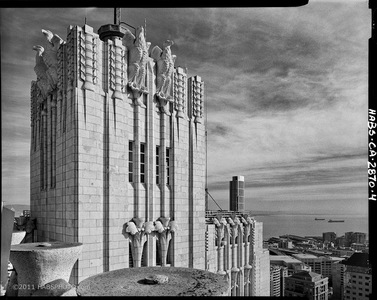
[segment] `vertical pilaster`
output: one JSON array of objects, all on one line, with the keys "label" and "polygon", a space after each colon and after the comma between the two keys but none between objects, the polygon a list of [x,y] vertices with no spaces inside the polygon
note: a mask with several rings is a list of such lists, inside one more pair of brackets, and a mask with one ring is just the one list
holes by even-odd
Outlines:
[{"label": "vertical pilaster", "polygon": [[159,215],[161,216],[165,216],[165,206],[166,198],[165,194],[166,186],[166,136],[166,120],[165,122],[166,115],[163,113],[159,113],[160,117],[160,158],[161,162],[160,175],[160,184],[161,188],[160,197],[160,204]]},{"label": "vertical pilaster", "polygon": [[[188,103],[190,122],[190,144],[189,151],[191,158],[190,168],[192,168],[192,174],[188,184],[192,185],[190,200],[191,204],[189,215],[190,218],[189,223],[192,229],[193,243],[192,253],[193,253],[194,268],[203,268],[204,264],[202,253],[202,249],[204,248],[205,224],[205,161],[206,159],[205,154],[206,150],[205,137],[205,126],[202,121],[203,111],[203,82],[199,76],[190,77],[188,83],[189,88],[188,99]],[[200,113],[198,109],[198,104],[200,107]]]},{"label": "vertical pilaster", "polygon": [[51,103],[51,185],[50,183],[51,188],[55,188],[56,184],[56,136],[57,116],[57,95],[55,92],[52,96]]},{"label": "vertical pilaster", "polygon": [[85,36],[80,38],[85,40],[84,41],[84,45],[83,45],[85,56],[84,69],[85,74],[83,74],[85,79],[84,80],[84,89],[87,89],[92,91],[94,90],[93,81],[93,63],[95,60],[93,62],[93,28],[87,25],[84,25],[83,30],[84,31],[79,31]]},{"label": "vertical pilaster", "polygon": [[[121,76],[127,75],[121,73],[122,67],[121,63],[124,59],[125,50],[120,39],[114,37],[113,41],[115,58],[116,58],[115,65],[115,91],[107,93],[109,102],[107,114],[108,122],[108,175],[108,218],[107,223],[108,227],[107,232],[108,237],[105,245],[108,257],[108,270],[113,270],[128,267],[128,257],[129,241],[122,236],[122,228],[125,221],[130,219],[132,212],[128,212],[128,204],[133,200],[127,198],[128,174],[128,163],[129,135],[127,130],[126,101],[122,101],[125,96],[122,94],[121,83]],[[127,81],[127,77],[123,78]]]}]

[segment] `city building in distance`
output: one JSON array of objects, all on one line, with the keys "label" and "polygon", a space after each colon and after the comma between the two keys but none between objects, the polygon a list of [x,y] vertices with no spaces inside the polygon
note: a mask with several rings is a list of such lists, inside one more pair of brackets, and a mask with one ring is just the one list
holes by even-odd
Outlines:
[{"label": "city building in distance", "polygon": [[244,176],[233,176],[232,181],[228,182],[230,183],[230,194],[229,203],[230,211],[239,211],[241,212],[245,210],[245,185]]},{"label": "city building in distance", "polygon": [[336,234],[335,232],[325,232],[321,235],[323,235],[323,242],[326,243],[330,243],[335,244],[337,235]]},{"label": "city building in distance", "polygon": [[301,271],[290,276],[285,279],[285,296],[290,297],[305,297],[311,300],[328,300],[328,278],[324,277],[320,274],[314,273],[316,272]]},{"label": "city building in distance", "polygon": [[360,244],[365,244],[366,242],[366,233],[358,232],[346,232],[344,236],[345,236],[345,247],[350,247],[353,243]]},{"label": "city building in distance", "polygon": [[342,263],[345,265],[344,276],[344,290],[343,299],[349,300],[350,299],[365,300],[370,299],[372,292],[372,273],[371,266],[369,263],[369,253],[354,253],[352,256]]},{"label": "city building in distance", "polygon": [[288,268],[284,266],[277,265],[271,264],[270,269],[270,296],[275,297],[280,297],[284,296],[285,281],[285,277],[288,277]]},{"label": "city building in distance", "polygon": [[298,272],[305,271],[311,272],[312,271],[311,267],[305,264],[301,261],[293,257],[286,255],[270,255],[270,261],[271,265],[277,265],[287,267],[288,275],[289,276],[293,274]]},{"label": "city building in distance", "polygon": [[331,285],[332,281],[332,265],[337,262],[341,261],[345,258],[334,257],[330,256],[318,256],[311,254],[301,253],[299,254],[292,254],[294,255],[292,256],[301,261],[307,265],[311,267],[312,272],[314,272],[320,274],[329,279],[329,282]]}]

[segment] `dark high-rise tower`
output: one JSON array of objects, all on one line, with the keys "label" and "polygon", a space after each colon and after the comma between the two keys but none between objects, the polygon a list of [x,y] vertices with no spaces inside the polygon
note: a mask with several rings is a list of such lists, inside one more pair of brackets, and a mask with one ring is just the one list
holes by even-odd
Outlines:
[{"label": "dark high-rise tower", "polygon": [[245,207],[244,194],[245,184],[244,180],[244,176],[233,176],[231,181],[230,182],[230,210],[233,211],[244,211]]}]

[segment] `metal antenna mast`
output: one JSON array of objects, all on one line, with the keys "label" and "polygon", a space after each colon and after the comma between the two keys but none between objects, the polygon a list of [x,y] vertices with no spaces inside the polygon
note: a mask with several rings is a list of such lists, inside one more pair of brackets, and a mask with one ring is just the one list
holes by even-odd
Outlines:
[{"label": "metal antenna mast", "polygon": [[120,25],[121,19],[121,8],[114,8],[114,24],[116,25]]}]

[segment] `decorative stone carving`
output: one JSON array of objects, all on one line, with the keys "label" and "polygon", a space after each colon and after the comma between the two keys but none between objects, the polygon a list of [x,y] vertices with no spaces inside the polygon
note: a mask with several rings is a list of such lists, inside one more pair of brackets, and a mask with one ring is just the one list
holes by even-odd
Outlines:
[{"label": "decorative stone carving", "polygon": [[58,77],[57,85],[59,92],[58,102],[62,100],[63,90],[65,89],[66,85],[66,77],[64,76],[65,70],[64,65],[66,57],[65,56],[65,48],[64,46],[60,48],[59,47],[57,54],[57,58],[58,62],[57,67],[57,79]]},{"label": "decorative stone carving", "polygon": [[174,99],[174,107],[177,112],[177,117],[181,118],[185,118],[185,113],[184,115],[186,103],[187,85],[187,76],[182,67],[178,67],[175,72],[173,77],[174,77],[173,91]]},{"label": "decorative stone carving", "polygon": [[114,43],[112,49],[111,65],[112,71],[112,84],[114,92],[112,96],[114,98],[121,100],[123,100],[122,89],[122,58],[124,55],[124,51],[122,48],[122,44],[120,40],[116,39],[115,38]]},{"label": "decorative stone carving", "polygon": [[124,82],[123,84],[124,72],[123,68],[124,62],[124,54],[125,52],[120,41],[116,39],[115,41],[109,41],[108,45],[109,67],[109,85],[110,89],[114,91],[112,97],[121,100],[123,100]]},{"label": "decorative stone carving", "polygon": [[36,57],[36,64],[34,68],[34,70],[37,76],[37,84],[43,96],[43,98],[46,98],[48,94],[52,89],[52,84],[51,86],[52,81],[49,74],[47,72],[48,68],[43,58],[44,47],[43,47],[39,45],[33,47],[33,51],[34,50],[37,52]]},{"label": "decorative stone carving", "polygon": [[217,217],[212,219],[214,225],[216,230],[215,233],[217,249],[218,267],[217,273],[226,275],[229,280],[231,295],[236,296],[247,296],[251,295],[251,286],[252,266],[250,265],[252,253],[253,252],[250,248],[249,236],[253,234],[252,231],[255,220],[246,215],[240,216],[233,215],[232,217],[225,219],[218,215]]},{"label": "decorative stone carving", "polygon": [[151,43],[145,41],[145,33],[144,28],[145,27],[141,26],[136,29],[136,38],[127,28],[123,40],[123,44],[127,47],[128,51],[128,85],[132,93],[133,99],[136,100],[136,104],[145,107],[141,100],[140,95],[148,93],[147,89],[145,85],[146,67],[147,62],[148,58],[148,53]]},{"label": "decorative stone carving", "polygon": [[178,226],[175,221],[170,221],[170,218],[160,217],[155,223],[155,233],[158,239],[159,245],[160,245],[161,255],[161,266],[166,266],[166,260],[168,252],[168,249],[169,243],[172,237],[172,233],[177,231],[178,230]]},{"label": "decorative stone carving", "polygon": [[[250,279],[252,267],[249,263],[249,253],[250,245],[248,241],[248,238],[251,232],[251,228],[252,220],[248,215],[246,220],[244,217],[241,217],[241,221],[243,225],[244,231],[243,230],[244,235],[245,251],[245,255],[244,262],[245,260],[244,271],[244,286],[248,287],[251,283]],[[248,296],[248,290],[249,289],[245,288],[245,296]]]},{"label": "decorative stone carving", "polygon": [[94,77],[93,75],[95,67],[96,61],[94,56],[94,52],[93,47],[94,49],[95,40],[93,36],[93,30],[89,25],[85,25],[83,29],[79,34],[79,49],[80,53],[79,57],[80,77],[84,82],[83,88],[89,90],[94,91]]},{"label": "decorative stone carving", "polygon": [[153,221],[144,222],[142,218],[133,218],[132,220],[124,224],[122,233],[125,238],[129,238],[131,243],[131,248],[134,267],[141,267],[141,261],[144,243],[145,243],[147,239],[147,235],[151,233],[154,229]]},{"label": "decorative stone carving", "polygon": [[167,103],[172,102],[173,100],[170,94],[171,90],[172,75],[174,70],[174,66],[176,55],[172,55],[170,47],[175,43],[172,41],[168,40],[163,43],[163,51],[160,47],[156,46],[152,49],[151,53],[151,57],[156,61],[157,65],[157,72],[156,97],[159,102],[161,110],[168,115],[170,115],[168,108],[166,107]]},{"label": "decorative stone carving", "polygon": [[200,77],[199,76],[195,76],[189,79],[191,79],[191,98],[193,109],[192,113],[194,117],[194,122],[196,123],[200,123],[202,122],[203,112],[203,102],[204,88],[204,84]]},{"label": "decorative stone carving", "polygon": [[[76,54],[75,39],[75,29],[71,28],[70,32],[68,33],[67,40],[66,48],[67,62],[67,80],[68,86],[67,84],[68,89],[69,89],[75,86],[74,82],[75,83],[77,79],[76,76],[76,69],[75,58]],[[79,77],[83,80],[84,77],[80,77],[85,74],[85,70],[83,64],[82,66],[80,62],[79,66]],[[79,50],[79,54],[81,58],[85,53],[83,48],[80,44]],[[79,61],[81,62],[82,60]]]},{"label": "decorative stone carving", "polygon": [[[237,266],[237,243],[236,239],[238,236],[238,231],[241,223],[239,219],[236,217],[232,218],[228,218],[228,222],[231,226],[232,250],[232,266],[231,270],[232,274],[231,279],[231,292],[232,296],[236,296],[236,292],[239,287],[238,272],[240,272],[240,270]],[[242,248],[242,244],[239,238],[238,242],[240,246]]]},{"label": "decorative stone carving", "polygon": [[161,258],[162,266],[166,266],[166,260],[169,243],[172,237],[172,233],[178,231],[178,226],[175,221],[170,221],[170,218],[161,217],[154,222],[150,221],[144,222],[142,218],[134,218],[130,221],[124,224],[122,233],[125,238],[129,238],[131,243],[131,248],[133,260],[134,267],[141,267],[141,262],[143,247],[147,239],[147,234],[156,235],[160,246],[161,252]]},{"label": "decorative stone carving", "polygon": [[228,225],[225,219],[221,217],[217,218],[214,218],[213,220],[216,227],[217,241],[217,252],[218,264],[218,268],[217,273],[223,275],[227,274],[224,270],[223,262],[223,250],[222,239],[224,235],[224,231],[225,229]]},{"label": "decorative stone carving", "polygon": [[55,88],[57,84],[58,80],[57,67],[58,69],[58,59],[57,55],[59,47],[64,43],[63,39],[60,38],[57,34],[53,34],[51,31],[42,29],[42,33],[46,36],[47,42],[43,56],[44,61],[48,69],[47,72],[51,81],[53,88]]}]

